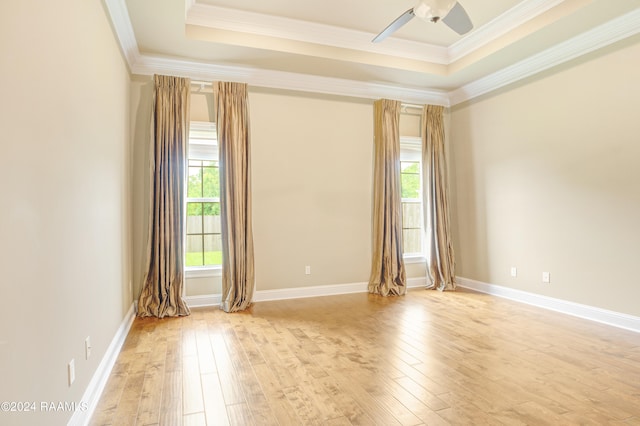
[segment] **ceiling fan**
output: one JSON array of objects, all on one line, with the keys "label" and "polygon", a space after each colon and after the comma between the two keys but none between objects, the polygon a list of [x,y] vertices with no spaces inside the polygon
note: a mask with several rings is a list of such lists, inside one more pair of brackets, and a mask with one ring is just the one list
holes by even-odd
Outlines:
[{"label": "ceiling fan", "polygon": [[466,33],[472,29],[473,25],[468,15],[460,3],[455,0],[418,0],[417,5],[408,10],[396,19],[371,41],[375,43],[380,42],[392,34],[408,22],[415,16],[423,20],[435,23],[442,21],[448,26],[456,32],[461,35]]}]

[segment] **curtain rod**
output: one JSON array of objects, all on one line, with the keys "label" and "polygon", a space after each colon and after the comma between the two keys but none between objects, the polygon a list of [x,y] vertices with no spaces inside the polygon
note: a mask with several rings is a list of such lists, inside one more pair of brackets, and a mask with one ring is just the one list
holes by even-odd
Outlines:
[{"label": "curtain rod", "polygon": [[406,108],[423,109],[423,105],[412,104],[402,103],[401,104],[401,108],[405,109]]},{"label": "curtain rod", "polygon": [[212,82],[208,82],[195,80],[193,80],[189,83],[192,85],[194,85],[199,86],[199,87],[198,91],[202,91],[208,86],[212,86],[213,84]]}]

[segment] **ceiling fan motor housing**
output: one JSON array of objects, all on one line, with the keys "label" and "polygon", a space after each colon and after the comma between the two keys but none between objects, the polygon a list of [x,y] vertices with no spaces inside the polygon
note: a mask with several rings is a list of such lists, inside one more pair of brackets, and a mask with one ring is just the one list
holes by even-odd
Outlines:
[{"label": "ceiling fan motor housing", "polygon": [[455,5],[458,2],[455,0],[420,0],[413,9],[414,15],[423,20],[436,23],[447,15]]}]

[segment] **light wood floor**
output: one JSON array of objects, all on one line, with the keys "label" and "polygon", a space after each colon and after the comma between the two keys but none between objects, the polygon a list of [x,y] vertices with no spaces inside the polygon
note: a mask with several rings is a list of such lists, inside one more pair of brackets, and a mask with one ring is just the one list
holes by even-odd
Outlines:
[{"label": "light wood floor", "polygon": [[191,316],[178,319],[136,319],[90,424],[231,425],[415,425],[424,424],[493,425],[640,424],[640,335],[619,329],[497,298],[462,290],[444,293],[415,289],[403,297],[385,298],[364,294],[257,303],[246,313],[226,314],[215,308],[194,309]]}]

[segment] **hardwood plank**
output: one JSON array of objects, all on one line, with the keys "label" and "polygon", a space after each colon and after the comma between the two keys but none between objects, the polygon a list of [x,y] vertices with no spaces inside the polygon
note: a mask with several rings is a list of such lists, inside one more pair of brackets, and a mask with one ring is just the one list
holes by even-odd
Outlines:
[{"label": "hardwood plank", "polygon": [[318,379],[327,392],[332,398],[338,409],[351,424],[356,425],[368,425],[375,424],[375,422],[363,408],[359,405],[357,401],[350,396],[349,393],[344,391],[337,382],[337,381],[328,376]]},{"label": "hardwood plank", "polygon": [[265,362],[254,366],[254,371],[267,400],[273,414],[280,425],[297,425],[301,423],[301,419],[296,414],[294,408],[289,402],[279,381]]},{"label": "hardwood plank", "polygon": [[191,355],[183,357],[183,372],[182,376],[183,380],[183,411],[185,415],[204,411],[204,407],[202,395],[202,386],[200,376],[199,364],[197,355]]},{"label": "hardwood plank", "polygon": [[135,319],[90,423],[94,425],[127,424],[291,425],[310,424],[364,425],[533,424],[638,425],[640,417],[640,334],[468,291],[444,292],[412,290],[406,296],[385,298],[368,293],[257,303],[243,313],[227,314],[216,308],[194,309],[190,317],[162,319]]},{"label": "hardwood plank", "polygon": [[216,425],[225,426],[229,424],[229,422],[226,407],[218,375],[215,373],[209,373],[201,376],[202,388],[206,421],[208,426]]},{"label": "hardwood plank", "polygon": [[303,391],[300,386],[296,386],[282,390],[286,397],[303,424],[318,425],[322,423],[321,419],[321,415],[318,409],[312,401],[308,394]]},{"label": "hardwood plank", "polygon": [[323,423],[326,426],[350,426],[353,424],[345,417],[339,417],[341,418],[337,418],[329,420]]},{"label": "hardwood plank", "polygon": [[201,374],[217,373],[215,358],[211,346],[211,342],[209,338],[209,334],[205,323],[203,328],[199,327],[196,332],[196,344],[198,357],[199,369]]},{"label": "hardwood plank", "polygon": [[230,424],[233,426],[247,426],[258,425],[254,421],[251,415],[249,408],[244,402],[240,404],[233,404],[227,406],[227,411],[229,416]]},{"label": "hardwood plank", "polygon": [[369,392],[375,399],[378,402],[383,404],[402,425],[412,426],[422,424],[422,420],[413,412],[409,409],[394,395],[383,386],[380,387],[369,391]]},{"label": "hardwood plank", "polygon": [[411,378],[406,376],[394,380],[403,388],[433,411],[437,411],[448,407],[448,404],[429,391]]},{"label": "hardwood plank", "polygon": [[140,406],[136,423],[144,425],[158,423],[160,416],[160,406],[162,398],[162,392],[157,390],[162,389],[164,381],[164,355],[166,355],[166,345],[164,351],[159,347],[156,353],[162,360],[155,363],[152,361],[144,376],[144,383],[142,387],[142,394],[140,397]]},{"label": "hardwood plank", "polygon": [[162,394],[158,390],[163,388],[167,342],[165,341],[155,343],[155,349],[151,354],[148,367],[145,372],[144,381],[136,423],[143,425],[158,423],[159,420]]},{"label": "hardwood plank", "polygon": [[266,363],[265,362],[264,358],[253,340],[252,336],[249,332],[245,326],[236,326],[234,329],[235,334],[245,353],[251,365]]},{"label": "hardwood plank", "polygon": [[120,364],[121,358],[116,363],[103,392],[94,414],[90,422],[91,425],[111,425],[113,421],[113,417],[118,407],[119,402],[127,380],[127,374],[125,370],[129,365],[124,362]]},{"label": "hardwood plank", "polygon": [[216,369],[221,384],[221,388],[224,396],[225,403],[228,405],[237,404],[241,404],[245,402],[245,398],[243,393],[241,384],[233,367],[233,364],[225,343],[224,338],[220,332],[210,333],[210,338],[216,362]]},{"label": "hardwood plank", "polygon": [[182,371],[182,347],[180,343],[179,335],[177,336],[170,334],[167,338],[167,343],[165,363],[165,371]]},{"label": "hardwood plank", "polygon": [[162,396],[160,420],[160,424],[174,425],[181,424],[183,419],[183,412],[182,387],[183,383],[181,371],[166,371],[162,392]]},{"label": "hardwood plank", "polygon": [[565,421],[561,415],[550,410],[545,406],[532,401],[530,401],[513,407],[513,412],[517,415],[518,419],[528,422],[530,424],[534,423],[542,425],[546,424],[553,425],[561,424]]},{"label": "hardwood plank", "polygon": [[235,328],[227,328],[224,333],[225,342],[230,353],[236,354],[231,361],[244,395],[246,403],[251,413],[254,422],[258,424],[266,426],[271,425],[277,425],[277,421],[271,409],[254,373],[250,362],[242,344],[238,338]]},{"label": "hardwood plank", "polygon": [[375,425],[397,425],[402,424],[394,415],[387,406],[376,399],[364,389],[356,381],[350,380],[345,375],[339,374],[332,374],[333,379],[337,382],[341,389],[355,401],[359,406],[363,408],[369,417],[373,419]]},{"label": "hardwood plank", "polygon": [[207,426],[207,424],[204,413],[200,412],[198,413],[186,414],[183,418],[183,426]]},{"label": "hardwood plank", "polygon": [[118,425],[135,425],[144,379],[145,373],[138,373],[128,376],[126,384],[119,402],[118,407],[114,415],[113,424]]}]

